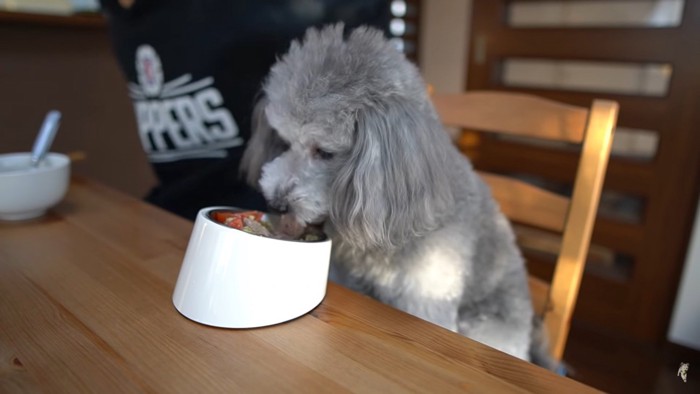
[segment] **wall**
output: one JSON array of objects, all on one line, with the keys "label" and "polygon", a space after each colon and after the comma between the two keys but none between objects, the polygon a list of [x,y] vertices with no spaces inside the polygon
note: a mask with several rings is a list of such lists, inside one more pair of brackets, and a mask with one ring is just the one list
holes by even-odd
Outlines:
[{"label": "wall", "polygon": [[87,154],[87,159],[74,164],[74,173],[92,177],[135,196],[142,196],[154,182],[154,177],[141,149],[131,104],[127,96],[126,85],[113,57],[105,27],[47,26],[40,23],[2,22],[0,24],[0,153],[4,153],[30,150],[35,136],[47,111],[58,108],[63,114],[61,127],[56,137],[52,150],[59,152],[82,151]]},{"label": "wall", "polygon": [[438,92],[456,92],[464,90],[466,82],[466,77],[468,49],[468,39],[471,5],[471,0],[431,0],[421,2],[421,17],[419,65],[426,82],[432,85]]},{"label": "wall", "polygon": [[685,266],[681,280],[668,335],[668,339],[673,342],[700,350],[700,287],[697,285],[700,284],[700,202],[699,200],[695,220],[694,229],[691,237],[689,249],[686,258]]}]

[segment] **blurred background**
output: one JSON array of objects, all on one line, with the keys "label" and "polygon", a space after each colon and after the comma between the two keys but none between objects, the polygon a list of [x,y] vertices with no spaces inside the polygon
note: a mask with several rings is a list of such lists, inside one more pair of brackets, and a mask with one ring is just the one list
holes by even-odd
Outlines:
[{"label": "blurred background", "polygon": [[[397,48],[418,65],[425,79],[438,92],[455,92],[467,89],[497,89],[523,91],[587,107],[593,98],[609,98],[620,102],[620,118],[588,262],[565,359],[570,365],[575,378],[605,390],[619,392],[666,392],[700,387],[700,372],[690,368],[688,385],[675,376],[680,362],[700,361],[700,220],[697,211],[700,186],[700,100],[700,51],[696,50],[700,31],[700,2],[691,0],[420,0],[389,1],[393,17],[388,28]],[[63,112],[63,122],[53,147],[56,152],[84,152],[87,158],[74,164],[74,173],[91,177],[140,198],[156,181],[140,145],[131,100],[111,48],[106,25],[96,0],[0,0],[0,153],[29,150],[45,113],[52,108]],[[476,164],[491,171],[516,173],[554,189],[567,191],[576,166],[565,146],[537,146],[502,140],[486,149]],[[551,276],[553,260],[548,256],[527,256],[530,271],[544,278]],[[290,0],[300,7],[314,7],[314,0]],[[455,141],[462,148],[469,144],[456,134]]]}]

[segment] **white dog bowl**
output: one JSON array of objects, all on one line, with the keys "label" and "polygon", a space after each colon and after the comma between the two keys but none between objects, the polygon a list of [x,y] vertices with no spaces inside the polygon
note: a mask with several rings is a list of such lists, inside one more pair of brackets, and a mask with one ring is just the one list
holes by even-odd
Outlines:
[{"label": "white dog bowl", "polygon": [[187,318],[206,325],[229,328],[247,328],[264,326],[285,322],[307,313],[322,301],[326,292],[331,246],[330,239],[314,242],[291,241],[258,236],[223,225],[211,218],[210,213],[219,210],[238,211],[231,207],[207,207],[198,212],[173,295],[173,302],[178,311]]},{"label": "white dog bowl", "polygon": [[24,220],[38,217],[42,215],[50,208],[62,200],[68,188],[70,175],[70,159],[65,155],[57,153],[48,153],[38,168],[31,168],[31,153],[25,153],[0,154],[0,220]]}]

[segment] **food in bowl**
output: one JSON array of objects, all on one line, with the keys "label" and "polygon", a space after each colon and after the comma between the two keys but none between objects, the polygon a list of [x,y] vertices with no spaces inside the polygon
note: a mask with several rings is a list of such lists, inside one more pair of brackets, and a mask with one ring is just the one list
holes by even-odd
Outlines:
[{"label": "food in bowl", "polygon": [[269,215],[259,211],[214,210],[209,213],[210,218],[219,223],[245,232],[259,236],[308,242],[323,241],[325,237],[321,230],[316,227],[311,226],[306,228],[300,235],[291,236],[282,231],[279,226]]},{"label": "food in bowl", "polygon": [[211,214],[212,218],[218,222],[227,226],[253,234],[264,236],[272,236],[272,227],[268,220],[263,220],[264,214],[258,211],[244,211],[240,212],[228,211],[213,211]]}]

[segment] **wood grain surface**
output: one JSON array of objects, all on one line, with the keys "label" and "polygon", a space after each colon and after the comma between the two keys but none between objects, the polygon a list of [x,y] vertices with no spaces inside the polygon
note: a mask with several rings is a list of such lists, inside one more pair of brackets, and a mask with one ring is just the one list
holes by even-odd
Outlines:
[{"label": "wood grain surface", "polygon": [[178,313],[170,300],[193,224],[88,179],[74,179],[65,200],[41,219],[16,223],[0,222],[0,392],[200,393],[225,392],[403,392],[588,392],[594,389],[509,356],[331,283],[324,302],[311,312],[288,323],[258,329],[238,330],[212,328],[190,321]]}]

